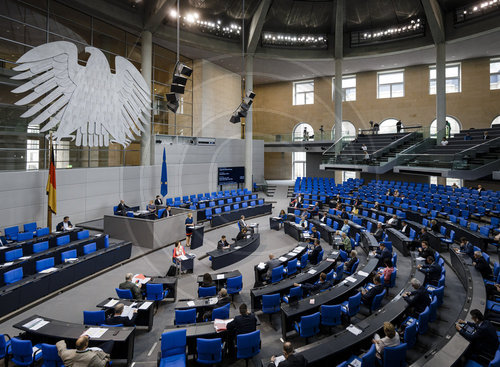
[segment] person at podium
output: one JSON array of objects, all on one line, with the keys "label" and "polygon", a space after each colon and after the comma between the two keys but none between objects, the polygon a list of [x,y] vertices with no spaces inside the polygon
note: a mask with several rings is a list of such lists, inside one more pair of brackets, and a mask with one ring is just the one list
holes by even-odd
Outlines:
[{"label": "person at podium", "polygon": [[227,242],[226,237],[225,235],[222,235],[220,240],[218,241],[217,248],[219,250],[223,250],[228,249],[230,248],[230,244]]},{"label": "person at podium", "polygon": [[238,233],[236,237],[236,241],[239,241],[247,237],[247,230],[245,226],[244,229],[243,227],[239,233]]}]

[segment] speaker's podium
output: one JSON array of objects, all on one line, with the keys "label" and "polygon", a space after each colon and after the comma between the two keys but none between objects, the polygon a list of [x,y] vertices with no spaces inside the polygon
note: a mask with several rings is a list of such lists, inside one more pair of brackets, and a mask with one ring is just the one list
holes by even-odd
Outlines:
[{"label": "speaker's podium", "polygon": [[194,225],[192,234],[191,239],[191,243],[190,247],[191,249],[195,249],[202,246],[203,245],[204,235],[204,226],[202,225]]}]

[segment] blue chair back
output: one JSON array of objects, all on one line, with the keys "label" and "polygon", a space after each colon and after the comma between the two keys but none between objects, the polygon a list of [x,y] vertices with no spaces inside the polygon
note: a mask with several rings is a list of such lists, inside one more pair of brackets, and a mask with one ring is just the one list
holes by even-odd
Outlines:
[{"label": "blue chair back", "polygon": [[318,254],[317,263],[318,263],[322,261],[323,260],[324,250],[323,250]]},{"label": "blue chair back", "polygon": [[262,309],[263,313],[272,313],[279,312],[280,310],[280,295],[278,292],[277,294],[265,295],[262,296]]},{"label": "blue chair back", "polygon": [[298,261],[297,259],[293,259],[287,263],[287,275],[289,276],[295,274],[297,271],[297,265]]},{"label": "blue chair back", "polygon": [[80,240],[86,239],[89,238],[89,231],[87,230],[82,230],[77,233],[77,239]]},{"label": "blue chair back", "polygon": [[372,302],[371,309],[371,311],[375,311],[381,307],[381,303],[387,292],[385,288],[383,291],[375,296]]},{"label": "blue chair back", "polygon": [[242,277],[240,274],[240,276],[229,278],[227,279],[226,288],[228,294],[235,294],[239,293],[242,289]]},{"label": "blue chair back", "polygon": [[58,237],[56,241],[58,247],[59,246],[66,244],[70,242],[70,237],[69,235],[66,235]]},{"label": "blue chair back", "polygon": [[197,338],[197,362],[204,364],[216,364],[222,362],[222,342],[221,338],[209,339]]},{"label": "blue chair back", "polygon": [[23,252],[22,248],[18,248],[10,251],[5,252],[4,257],[5,255],[5,261],[8,262],[18,259],[23,256]]},{"label": "blue chair back", "polygon": [[300,268],[303,269],[306,265],[307,267],[308,259],[308,254],[307,252],[301,256],[300,264]]},{"label": "blue chair back", "polygon": [[86,325],[100,325],[105,323],[106,322],[105,318],[106,318],[104,309],[99,311],[83,311],[83,323]]},{"label": "blue chair back", "polygon": [[132,217],[133,218],[134,217],[134,213],[129,211],[127,212],[126,213],[127,218],[128,217]]},{"label": "blue chair back", "polygon": [[437,288],[432,291],[432,296],[436,296],[437,298],[437,304],[439,308],[442,305],[444,296],[444,286],[442,286]]},{"label": "blue chair back", "polygon": [[153,300],[157,301],[165,299],[164,298],[164,292],[163,285],[161,284],[153,284],[147,283],[146,286],[146,290],[147,300]]},{"label": "blue chair back", "polygon": [[33,222],[25,224],[24,223],[23,228],[24,232],[36,232],[37,227],[37,223],[36,222]]},{"label": "blue chair back", "polygon": [[434,296],[433,298],[432,296],[432,301],[429,306],[429,322],[434,322],[437,318],[437,312],[438,304],[438,300],[436,296]]},{"label": "blue chair back", "polygon": [[290,289],[289,298],[295,297],[297,300],[301,299],[303,294],[302,289],[299,285],[298,287],[293,287]]},{"label": "blue chair back", "polygon": [[23,269],[24,268],[20,267],[11,270],[4,273],[4,283],[8,285],[16,282],[22,279],[23,277]]},{"label": "blue chair back", "polygon": [[18,226],[12,226],[14,227],[9,227],[4,229],[4,233],[6,238],[9,240],[17,240],[17,237],[19,233],[19,229]]},{"label": "blue chair back", "polygon": [[196,323],[196,308],[192,308],[194,309],[180,310],[175,310],[175,325],[190,324]]},{"label": "blue chair back", "polygon": [[361,358],[361,367],[374,367],[376,366],[375,361],[376,363],[376,350],[375,343],[374,345],[373,343],[368,352],[364,354]]},{"label": "blue chair back", "polygon": [[35,266],[36,264],[36,272],[39,272],[49,268],[54,267],[54,257],[50,257],[40,260],[36,261]]},{"label": "blue chair back", "polygon": [[417,332],[417,324],[416,320],[413,320],[410,325],[409,325],[405,328],[404,335],[404,341],[410,349],[414,346],[416,342]]},{"label": "blue chair back", "polygon": [[250,358],[260,353],[261,344],[260,337],[260,329],[250,333],[237,335],[237,359],[245,359]]},{"label": "blue chair back", "polygon": [[97,250],[96,243],[94,242],[89,244],[88,244],[83,247],[83,251],[84,255],[86,255],[95,252]]},{"label": "blue chair back", "polygon": [[36,236],[39,237],[47,235],[51,234],[50,233],[49,229],[48,227],[44,227],[44,228],[37,229],[36,232]]},{"label": "blue chair back", "polygon": [[341,305],[321,305],[320,311],[321,315],[321,324],[327,326],[335,326],[340,324],[341,322]]},{"label": "blue chair back", "polygon": [[430,311],[429,307],[425,307],[427,308],[421,313],[420,314],[418,320],[418,331],[421,335],[426,333],[428,329],[428,324],[430,315]]},{"label": "blue chair back", "polygon": [[342,261],[345,262],[347,260],[348,256],[347,252],[343,250],[340,250],[339,252],[339,256]]},{"label": "blue chair back", "polygon": [[229,319],[230,311],[230,303],[218,308],[215,308],[212,312],[212,320],[219,319]]},{"label": "blue chair back", "polygon": [[17,241],[24,241],[28,240],[33,239],[34,235],[33,232],[22,232],[17,235]]},{"label": "blue chair back", "polygon": [[38,242],[33,244],[33,253],[37,253],[42,252],[48,250],[49,246],[49,245],[48,241],[44,241],[42,242]]},{"label": "blue chair back", "polygon": [[185,355],[186,351],[186,329],[178,329],[161,334],[161,357],[163,358],[175,355]]},{"label": "blue chair back", "polygon": [[77,258],[77,254],[76,249],[71,250],[67,251],[61,253],[61,261],[63,264],[66,260],[67,259],[73,258]]},{"label": "blue chair back", "polygon": [[274,283],[282,280],[283,278],[283,272],[284,270],[283,265],[277,267],[272,269],[271,282],[272,283]]},{"label": "blue chair back", "polygon": [[133,295],[130,289],[123,289],[115,288],[116,293],[118,298],[125,299],[133,299]]},{"label": "blue chair back", "polygon": [[406,366],[406,358],[407,344],[403,343],[395,347],[384,347],[383,366],[386,367],[401,367]]},{"label": "blue chair back", "polygon": [[198,290],[198,297],[203,298],[201,297],[206,297],[215,296],[216,294],[216,286],[213,286],[209,287],[199,287]]},{"label": "blue chair back", "polygon": [[349,297],[348,302],[348,306],[349,310],[348,311],[348,315],[351,317],[355,315],[359,312],[361,301],[361,294],[359,291],[356,295]]},{"label": "blue chair back", "polygon": [[319,333],[320,328],[320,312],[319,312],[314,313],[314,314],[306,316],[302,316],[300,322],[299,321],[300,332],[300,336],[306,338],[310,337]]},{"label": "blue chair back", "polygon": [[30,366],[34,362],[33,357],[32,343],[31,340],[23,340],[16,338],[12,338],[11,340],[12,356],[11,361],[15,363],[16,365],[21,366]]},{"label": "blue chair back", "polygon": [[335,272],[333,268],[331,271],[326,274],[326,281],[329,282],[333,281],[334,276]]},{"label": "blue chair back", "polygon": [[43,362],[43,367],[64,367],[64,365],[61,359],[58,354],[57,347],[54,345],[43,343],[42,342],[41,346]]}]

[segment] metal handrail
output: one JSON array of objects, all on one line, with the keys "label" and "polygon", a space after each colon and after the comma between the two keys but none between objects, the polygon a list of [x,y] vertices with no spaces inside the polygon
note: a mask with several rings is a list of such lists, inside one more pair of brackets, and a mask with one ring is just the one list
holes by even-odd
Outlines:
[{"label": "metal handrail", "polygon": [[[402,131],[405,130],[418,129],[424,127],[421,125],[414,125],[412,126],[402,126]],[[358,131],[362,133],[365,132],[372,132],[375,130],[372,128],[368,128],[370,129],[359,129]],[[384,134],[377,134],[380,135],[386,135]]]},{"label": "metal handrail", "polygon": [[[326,153],[330,151],[333,148],[340,142],[347,139],[348,138],[354,138],[351,141],[355,139],[355,137],[354,136],[346,135],[347,136],[343,136],[338,139],[326,150],[322,153],[322,155],[326,155]],[[335,153],[334,154],[335,156]]]},{"label": "metal handrail", "polygon": [[373,156],[371,157],[376,157],[376,155],[380,152],[388,149],[390,150],[392,146],[393,146],[401,140],[406,138],[415,133],[416,132],[412,132],[408,134],[407,134],[396,140],[387,146],[383,147],[371,154]]},{"label": "metal handrail", "polygon": [[483,143],[476,145],[473,146],[467,149],[455,154],[463,154],[467,152],[468,151],[476,149],[486,144],[486,145],[490,145],[495,141],[500,141],[500,137],[496,137],[496,138],[489,140],[485,140],[484,143]]}]

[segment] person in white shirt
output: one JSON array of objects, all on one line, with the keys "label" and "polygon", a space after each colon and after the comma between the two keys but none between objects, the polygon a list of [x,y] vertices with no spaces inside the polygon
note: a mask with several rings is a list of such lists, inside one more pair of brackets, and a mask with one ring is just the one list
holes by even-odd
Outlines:
[{"label": "person in white shirt", "polygon": [[381,338],[378,334],[375,334],[372,341],[375,345],[377,353],[376,354],[377,358],[382,359],[383,353],[385,347],[394,347],[399,345],[400,341],[399,334],[397,333],[393,324],[389,322],[384,322],[383,330],[384,330],[385,337]]},{"label": "person in white shirt", "polygon": [[398,222],[397,215],[393,215],[392,218],[391,218],[387,221],[387,225],[388,224],[394,227],[396,226]]},{"label": "person in white shirt", "polygon": [[70,217],[66,216],[63,219],[63,221],[59,223],[56,227],[56,231],[60,232],[61,231],[67,231],[73,229],[73,225],[72,224],[69,220],[69,218]]},{"label": "person in white shirt", "polygon": [[440,146],[447,146],[449,142],[448,141],[445,137],[443,137],[440,144],[442,145]]},{"label": "person in white shirt", "polygon": [[364,152],[367,152],[367,148],[366,144],[363,144],[361,148]]}]

